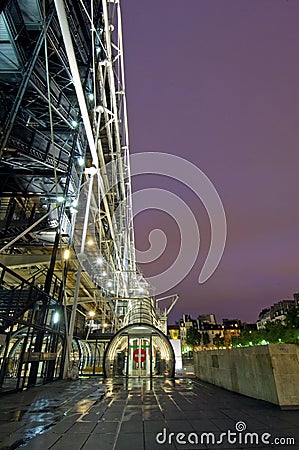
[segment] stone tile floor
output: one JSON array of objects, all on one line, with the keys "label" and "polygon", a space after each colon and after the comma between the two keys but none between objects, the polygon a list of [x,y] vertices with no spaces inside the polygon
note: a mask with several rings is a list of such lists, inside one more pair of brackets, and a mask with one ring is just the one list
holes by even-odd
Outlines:
[{"label": "stone tile floor", "polygon": [[[166,379],[125,379],[104,380],[91,378],[74,381],[59,381],[54,383],[36,387],[24,392],[9,394],[0,397],[0,449],[55,450],[118,450],[219,449],[243,449],[252,448],[299,449],[299,411],[281,411],[278,407],[265,402],[245,397],[200,381],[194,378]],[[288,443],[285,438],[295,439],[295,444]]]}]

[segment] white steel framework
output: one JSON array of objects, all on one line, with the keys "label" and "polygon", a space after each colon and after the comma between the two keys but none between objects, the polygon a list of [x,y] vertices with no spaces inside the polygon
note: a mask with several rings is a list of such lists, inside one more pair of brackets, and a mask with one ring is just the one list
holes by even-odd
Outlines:
[{"label": "white steel framework", "polygon": [[73,240],[74,246],[80,265],[78,271],[73,306],[73,312],[69,330],[69,349],[72,340],[81,274],[84,270],[101,290],[101,300],[111,312],[111,330],[114,334],[123,327],[136,323],[146,323],[157,328],[166,334],[166,317],[162,313],[160,321],[157,315],[155,302],[151,295],[150,287],[136,266],[135,254],[129,150],[129,142],[124,70],[121,12],[119,1],[101,0],[102,14],[100,23],[95,23],[94,1],[90,2],[90,10],[81,2],[89,22],[92,35],[90,90],[88,95],[93,101],[93,110],[89,115],[76,61],[75,53],[63,0],[55,0],[56,8],[77,97],[92,159],[90,167],[86,168],[80,194],[75,204],[76,218]]}]

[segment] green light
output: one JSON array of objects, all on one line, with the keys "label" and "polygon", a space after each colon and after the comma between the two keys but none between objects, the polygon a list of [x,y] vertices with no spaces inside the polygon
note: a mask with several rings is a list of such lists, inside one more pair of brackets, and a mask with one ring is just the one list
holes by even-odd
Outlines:
[{"label": "green light", "polygon": [[[135,348],[133,349],[138,348],[139,348],[139,346],[140,345],[130,345],[130,348]],[[150,345],[141,345],[140,347],[142,348],[150,348]]]}]

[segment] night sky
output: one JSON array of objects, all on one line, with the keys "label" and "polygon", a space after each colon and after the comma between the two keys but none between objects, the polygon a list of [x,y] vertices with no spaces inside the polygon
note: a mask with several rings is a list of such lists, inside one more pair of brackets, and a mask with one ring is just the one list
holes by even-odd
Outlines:
[{"label": "night sky", "polygon": [[[207,214],[199,199],[185,186],[175,180],[156,175],[135,176],[132,181],[134,191],[155,187],[175,193],[191,208],[198,221],[201,237],[201,245],[199,255],[188,276],[169,292],[180,294],[180,299],[170,317],[170,324],[187,312],[195,317],[199,314],[215,313],[219,322],[223,318],[238,318],[248,322],[255,321],[262,308],[282,299],[291,298],[293,293],[299,291],[299,207],[298,203],[299,179],[299,2],[295,0],[227,0],[222,2],[213,0],[153,0],[149,1],[123,0],[122,5],[130,144],[131,153],[144,152],[163,152],[177,155],[192,162],[210,178],[218,192],[225,209],[228,229],[226,248],[218,269],[208,281],[200,285],[197,280],[210,244],[210,226]],[[163,272],[176,257],[180,243],[180,233],[176,220],[167,214],[145,206],[145,211],[135,217],[136,247],[142,251],[149,249],[148,235],[152,229],[162,228],[167,237],[167,245],[163,254],[153,262],[139,265],[146,277]],[[195,237],[184,230],[191,246]]]}]

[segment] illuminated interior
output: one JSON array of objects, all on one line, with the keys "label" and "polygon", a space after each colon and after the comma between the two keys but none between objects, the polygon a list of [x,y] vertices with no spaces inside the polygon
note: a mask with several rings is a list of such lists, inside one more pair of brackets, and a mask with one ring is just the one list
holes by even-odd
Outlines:
[{"label": "illuminated interior", "polygon": [[159,330],[153,326],[148,324],[134,324],[126,327],[119,331],[110,342],[106,350],[104,358],[105,362],[105,376],[110,377],[174,377],[174,362],[175,360],[172,347],[167,337]]}]

